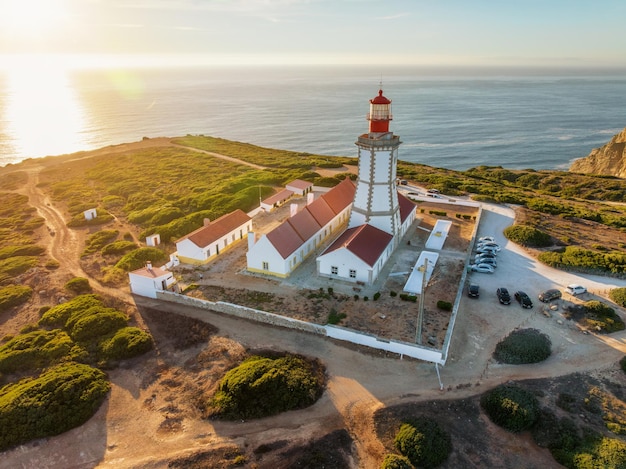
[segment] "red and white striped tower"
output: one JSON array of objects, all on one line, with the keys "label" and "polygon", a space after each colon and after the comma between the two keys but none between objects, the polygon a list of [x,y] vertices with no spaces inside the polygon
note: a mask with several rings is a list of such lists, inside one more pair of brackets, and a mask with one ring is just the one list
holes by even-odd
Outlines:
[{"label": "red and white striped tower", "polygon": [[366,118],[369,122],[369,132],[358,137],[356,144],[358,148],[358,179],[348,228],[369,224],[397,237],[401,224],[399,206],[395,184],[396,178],[396,171],[400,138],[389,131],[389,124],[392,119],[391,106],[391,101],[385,97],[381,88],[378,95],[370,101],[370,111]]}]

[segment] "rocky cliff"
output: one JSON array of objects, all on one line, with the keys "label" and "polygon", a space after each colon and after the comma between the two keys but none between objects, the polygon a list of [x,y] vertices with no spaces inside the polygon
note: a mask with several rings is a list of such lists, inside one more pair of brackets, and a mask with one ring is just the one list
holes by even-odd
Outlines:
[{"label": "rocky cliff", "polygon": [[616,176],[622,178],[626,178],[626,128],[613,137],[610,142],[599,148],[594,149],[588,156],[574,161],[569,169],[572,172],[600,174]]}]

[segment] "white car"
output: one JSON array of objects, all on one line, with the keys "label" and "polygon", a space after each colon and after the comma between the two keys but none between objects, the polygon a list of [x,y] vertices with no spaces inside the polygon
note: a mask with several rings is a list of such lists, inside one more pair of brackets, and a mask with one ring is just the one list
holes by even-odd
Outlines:
[{"label": "white car", "polygon": [[479,264],[472,264],[470,267],[473,272],[486,273],[494,273],[496,269],[492,266],[487,264],[481,263]]},{"label": "white car", "polygon": [[581,294],[583,294],[587,292],[586,288],[580,285],[576,284],[571,284],[566,287],[566,292],[574,296]]},{"label": "white car", "polygon": [[477,247],[477,251],[476,249],[477,254],[488,254],[497,255],[498,250],[496,248],[487,246],[483,246],[481,247]]},{"label": "white car", "polygon": [[496,243],[492,242],[481,242],[477,244],[477,249],[488,248],[492,248],[497,251],[500,251],[501,249],[500,245]]},{"label": "white car", "polygon": [[483,236],[485,237],[481,237],[478,239],[479,243],[495,243],[495,238],[492,236]]}]

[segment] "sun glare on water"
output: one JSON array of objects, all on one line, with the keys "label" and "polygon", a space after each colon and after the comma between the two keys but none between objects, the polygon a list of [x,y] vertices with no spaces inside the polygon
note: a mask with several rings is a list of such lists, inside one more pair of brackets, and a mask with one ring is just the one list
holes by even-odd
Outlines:
[{"label": "sun glare on water", "polygon": [[61,29],[68,16],[66,6],[64,0],[0,0],[0,27],[6,35],[15,39],[33,39],[42,38]]}]

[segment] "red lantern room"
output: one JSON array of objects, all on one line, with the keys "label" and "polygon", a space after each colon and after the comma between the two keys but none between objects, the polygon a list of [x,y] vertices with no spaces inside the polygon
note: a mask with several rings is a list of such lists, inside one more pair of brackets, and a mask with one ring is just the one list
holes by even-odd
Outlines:
[{"label": "red lantern room", "polygon": [[391,108],[391,101],[384,96],[381,88],[377,96],[370,100],[370,111],[366,118],[369,120],[369,133],[384,133],[389,132],[389,123],[392,119]]}]

